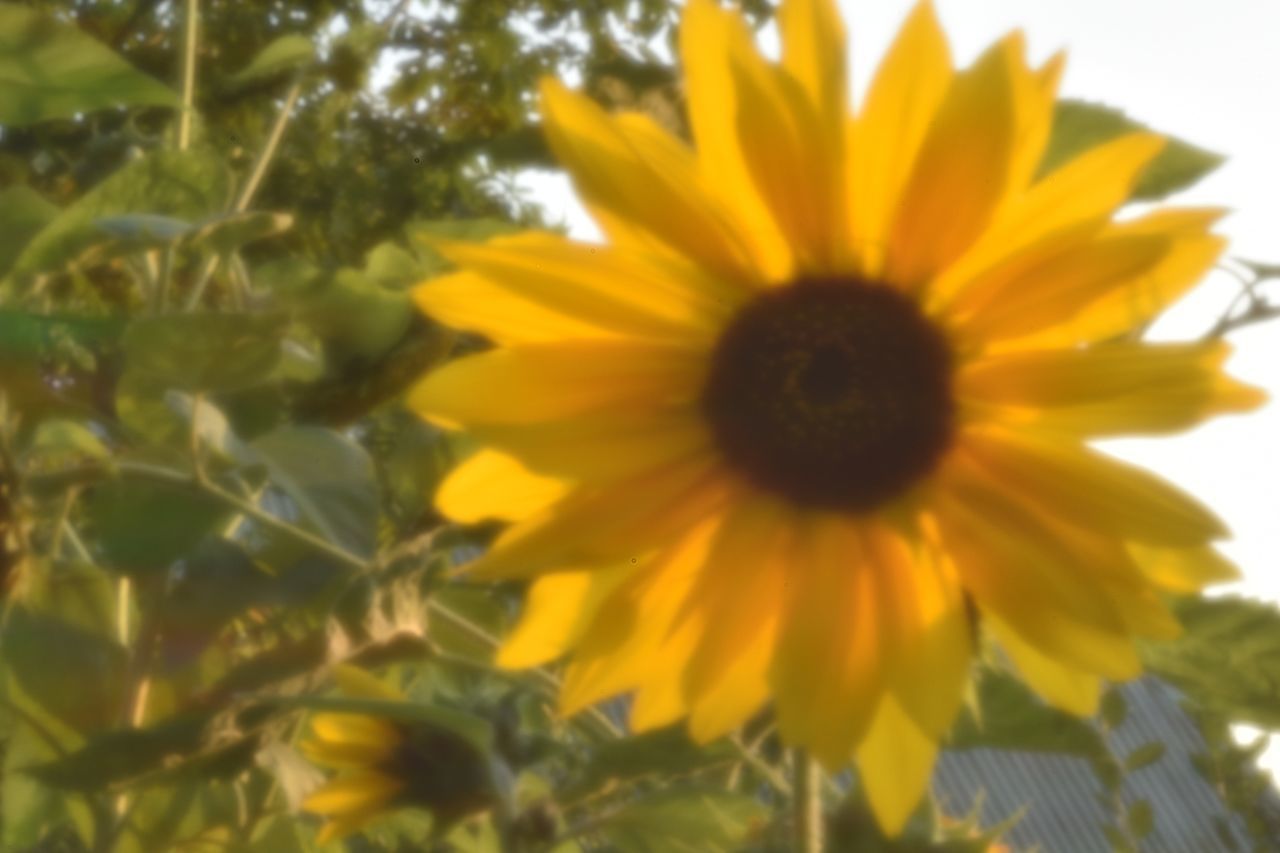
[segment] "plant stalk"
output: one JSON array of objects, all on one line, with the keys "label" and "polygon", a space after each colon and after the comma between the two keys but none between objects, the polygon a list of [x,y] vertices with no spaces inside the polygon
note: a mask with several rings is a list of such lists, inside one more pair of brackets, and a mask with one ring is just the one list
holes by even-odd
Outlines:
[{"label": "plant stalk", "polygon": [[804,749],[797,748],[792,751],[793,772],[794,850],[798,853],[820,853],[823,849],[823,820],[821,794],[822,778],[821,768]]}]

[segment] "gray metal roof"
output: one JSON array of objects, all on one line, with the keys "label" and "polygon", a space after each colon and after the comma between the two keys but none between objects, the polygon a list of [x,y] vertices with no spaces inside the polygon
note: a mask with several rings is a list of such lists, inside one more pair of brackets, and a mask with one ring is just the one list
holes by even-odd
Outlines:
[{"label": "gray metal roof", "polygon": [[[931,784],[939,803],[950,814],[966,814],[979,802],[982,825],[995,825],[1025,809],[1020,820],[1003,838],[1017,850],[1036,849],[1049,853],[1106,853],[1113,848],[1102,830],[1110,817],[1102,802],[1103,787],[1086,759],[1059,755],[984,748],[942,753]],[[1146,743],[1159,740],[1167,748],[1161,760],[1126,775],[1122,792],[1126,802],[1148,800],[1155,814],[1154,828],[1141,845],[1142,853],[1207,853],[1258,850],[1241,816],[1232,811],[1192,763],[1192,755],[1206,751],[1206,744],[1194,723],[1179,706],[1180,696],[1175,689],[1151,677],[1120,686],[1129,711],[1122,724],[1108,736],[1115,754],[1122,757]],[[1280,817],[1280,805],[1272,791],[1260,808]],[[1272,845],[1261,849],[1280,851],[1279,834]]]}]

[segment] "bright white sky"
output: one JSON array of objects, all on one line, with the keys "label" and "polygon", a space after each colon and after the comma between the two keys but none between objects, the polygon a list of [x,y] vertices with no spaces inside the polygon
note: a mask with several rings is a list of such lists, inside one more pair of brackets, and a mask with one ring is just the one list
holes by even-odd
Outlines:
[{"label": "bright white sky", "polygon": [[[1038,63],[1062,47],[1069,51],[1061,95],[1105,102],[1160,130],[1229,156],[1226,165],[1173,202],[1228,207],[1234,211],[1218,229],[1232,240],[1228,255],[1280,264],[1280,49],[1280,4],[1273,0],[978,0],[936,0],[957,61],[967,65],[989,42],[1017,26],[1027,34],[1032,59]],[[1242,567],[1246,580],[1230,590],[1280,603],[1280,402],[1247,416],[1223,418],[1187,434],[1155,440],[1137,439],[1107,442],[1106,449],[1157,472],[1206,501],[1226,519],[1235,536],[1222,550]],[[840,0],[851,37],[854,87],[860,97],[877,62],[912,4],[911,0]],[[1191,339],[1208,329],[1238,289],[1230,276],[1218,270],[1152,329],[1152,338]],[[1231,372],[1280,398],[1280,324],[1280,320],[1235,332]],[[590,240],[599,234],[559,177],[537,174],[524,182],[555,220],[563,216],[573,235]],[[1280,743],[1273,743],[1262,763],[1280,776]]]}]

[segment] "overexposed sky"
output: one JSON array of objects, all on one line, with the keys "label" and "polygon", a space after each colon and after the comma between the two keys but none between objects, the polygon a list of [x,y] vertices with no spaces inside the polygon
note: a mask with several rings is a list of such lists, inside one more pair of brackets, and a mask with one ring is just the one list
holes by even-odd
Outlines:
[{"label": "overexposed sky", "polygon": [[[1193,188],[1171,199],[1169,203],[1222,206],[1234,211],[1217,229],[1232,240],[1227,255],[1280,264],[1280,0],[935,0],[958,63],[965,64],[1006,31],[1019,27],[1026,33],[1032,59],[1039,62],[1064,47],[1069,56],[1060,95],[1106,103],[1153,127],[1229,157],[1225,165]],[[1107,450],[1153,470],[1200,497],[1225,519],[1235,536],[1221,548],[1241,566],[1246,578],[1228,590],[1280,603],[1280,402],[1250,415],[1220,418],[1189,433],[1158,439],[1128,439],[1105,442]],[[886,47],[912,5],[912,0],[840,0],[851,39],[851,63],[855,92],[859,97]],[[1152,338],[1178,340],[1196,338],[1212,325],[1239,287],[1227,273],[1216,271],[1151,330]],[[1274,400],[1280,401],[1280,324],[1280,319],[1232,333],[1236,352],[1228,366],[1235,375],[1268,390]],[[599,234],[558,176],[538,173],[523,181],[554,219],[564,218],[574,236],[593,240]],[[1280,744],[1274,743],[1262,761],[1274,774],[1280,771]],[[1280,302],[1279,281],[1271,291]]]}]

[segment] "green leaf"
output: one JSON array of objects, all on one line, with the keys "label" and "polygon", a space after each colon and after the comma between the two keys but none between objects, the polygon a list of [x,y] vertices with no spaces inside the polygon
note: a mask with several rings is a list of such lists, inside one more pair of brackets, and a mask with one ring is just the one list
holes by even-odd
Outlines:
[{"label": "green leaf", "polygon": [[265,466],[272,484],[282,490],[297,506],[304,524],[330,541],[361,557],[370,558],[375,553],[378,510],[378,491],[372,462],[363,448],[335,431],[306,426],[290,426],[279,429],[259,438],[251,444],[259,463]]},{"label": "green leaf", "polygon": [[1280,693],[1280,611],[1273,605],[1236,597],[1207,598],[1189,597],[1175,601],[1174,611],[1185,628],[1181,637],[1169,642],[1143,644],[1141,651],[1147,669],[1171,682],[1202,707],[1220,712],[1236,722],[1245,722],[1271,729],[1280,728],[1280,706],[1275,699]]},{"label": "green leaf", "polygon": [[30,239],[57,216],[59,209],[34,190],[24,185],[19,185],[0,190],[0,277],[7,272]]},{"label": "green leaf", "polygon": [[620,853],[709,853],[739,850],[766,818],[767,809],[753,797],[720,790],[692,790],[666,789],[630,802],[594,826]]},{"label": "green leaf", "polygon": [[595,791],[613,782],[628,782],[648,775],[661,776],[689,773],[708,766],[727,763],[735,759],[736,753],[732,746],[723,740],[704,745],[697,744],[689,738],[684,725],[679,724],[625,738],[603,742],[595,747],[580,778],[572,784],[570,797]]},{"label": "green leaf", "polygon": [[229,78],[228,83],[232,89],[238,89],[248,84],[267,79],[295,70],[312,62],[315,57],[315,51],[310,38],[297,34],[285,34],[268,43],[248,65]]},{"label": "green leaf", "polygon": [[962,714],[951,733],[948,747],[952,749],[997,748],[1025,751],[1061,753],[1090,757],[1105,757],[1110,754],[1099,732],[1085,721],[1044,704],[1020,680],[1005,672],[985,670],[977,680],[978,701],[981,712],[981,725],[968,710]]},{"label": "green leaf", "polygon": [[277,315],[200,313],[146,317],[135,320],[124,335],[123,346],[128,370],[162,387],[199,391],[229,391],[248,387],[268,381],[282,356],[280,343],[286,324],[285,318]]},{"label": "green leaf", "polygon": [[229,193],[229,175],[217,154],[203,149],[180,150],[156,150],[122,167],[65,209],[32,238],[15,262],[10,275],[20,277],[61,268],[92,246],[110,239],[95,223],[105,218],[142,212],[191,221],[202,219],[223,206]]},{"label": "green leaf", "polygon": [[[1037,174],[1042,177],[1090,148],[1128,133],[1140,131],[1151,131],[1148,127],[1126,116],[1122,111],[1103,105],[1065,99],[1057,104],[1051,137]],[[1190,186],[1218,167],[1225,160],[1222,156],[1176,138],[1166,136],[1167,146],[1144,171],[1131,194],[1131,199],[1146,201],[1157,200]]]},{"label": "green leaf", "polygon": [[1154,828],[1155,822],[1153,808],[1148,800],[1138,800],[1129,804],[1127,808],[1127,821],[1130,833],[1140,839],[1144,838],[1150,834]]},{"label": "green leaf", "polygon": [[84,498],[86,529],[95,538],[97,555],[103,565],[130,575],[145,574],[167,570],[174,561],[190,554],[201,540],[228,521],[232,513],[225,505],[192,489],[136,480],[116,479],[96,485]]},{"label": "green leaf", "polygon": [[1128,714],[1128,707],[1126,699],[1120,690],[1114,686],[1106,690],[1102,698],[1099,711],[1102,722],[1110,730],[1118,729],[1124,722]]},{"label": "green leaf", "polygon": [[1145,768],[1161,760],[1167,752],[1167,748],[1164,743],[1157,741],[1152,741],[1139,746],[1127,756],[1124,762],[1124,771],[1133,772]]},{"label": "green leaf", "polygon": [[101,231],[117,241],[117,251],[124,253],[167,246],[182,238],[191,229],[191,223],[174,217],[153,214],[137,213],[106,217],[95,220],[94,225]]},{"label": "green leaf", "polygon": [[261,211],[244,211],[231,213],[211,218],[196,224],[188,235],[188,239],[192,244],[215,254],[225,254],[238,249],[244,245],[281,234],[293,226],[294,217],[288,213]]},{"label": "green leaf", "polygon": [[27,455],[28,462],[50,467],[59,467],[77,463],[83,460],[103,460],[109,458],[110,452],[96,433],[83,423],[64,419],[54,419],[41,422],[37,428]]},{"label": "green leaf", "polygon": [[143,729],[116,729],[92,735],[83,747],[58,759],[28,766],[25,771],[48,786],[87,792],[103,789],[112,784],[135,777],[162,765],[167,758],[190,752],[199,746],[202,734],[211,714],[204,713],[171,719]]},{"label": "green leaf", "polygon": [[0,7],[0,125],[16,127],[117,106],[180,106],[180,100],[174,92],[156,80],[134,68],[111,50],[72,25],[58,20],[46,13],[15,4],[3,3]]},{"label": "green leaf", "polygon": [[0,657],[11,675],[31,702],[75,731],[84,732],[104,727],[118,719],[126,687],[127,654],[121,646],[108,638],[68,623],[52,614],[18,606],[10,610],[0,645]]},{"label": "green leaf", "polygon": [[7,738],[4,751],[2,789],[5,795],[0,798],[0,849],[20,851],[49,849],[41,845],[64,827],[71,809],[87,810],[82,799],[49,789],[25,772],[25,768],[56,756],[57,752],[28,726],[21,725]]}]

